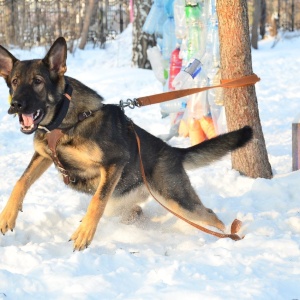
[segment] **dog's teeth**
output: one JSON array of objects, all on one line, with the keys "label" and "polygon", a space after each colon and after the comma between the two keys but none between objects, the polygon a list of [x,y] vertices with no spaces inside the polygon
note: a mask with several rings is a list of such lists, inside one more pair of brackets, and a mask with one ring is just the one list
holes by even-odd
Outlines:
[{"label": "dog's teeth", "polygon": [[33,129],[34,128],[34,124],[31,124],[30,127],[26,126],[23,125],[25,124],[21,124],[21,128],[26,131],[27,129],[27,131]]},{"label": "dog's teeth", "polygon": [[39,117],[40,113],[40,110],[37,110],[34,116],[34,120],[35,120]]}]

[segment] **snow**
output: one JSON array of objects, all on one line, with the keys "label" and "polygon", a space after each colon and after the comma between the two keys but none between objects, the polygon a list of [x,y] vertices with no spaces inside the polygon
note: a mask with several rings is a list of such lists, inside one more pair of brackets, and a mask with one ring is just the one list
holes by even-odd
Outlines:
[{"label": "snow", "polygon": [[[254,71],[261,79],[256,88],[262,126],[274,175],[274,179],[253,179],[242,176],[236,171],[231,169],[230,156],[208,167],[189,172],[192,183],[205,205],[213,209],[229,228],[233,219],[237,218],[244,222],[240,233],[246,238],[236,242],[229,239],[219,239],[198,231],[166,211],[150,197],[144,207],[145,219],[131,225],[122,224],[118,217],[103,216],[91,246],[82,252],[73,252],[72,243],[68,241],[86,210],[89,202],[89,196],[77,193],[67,188],[59,178],[53,166],[30,189],[24,201],[23,212],[19,214],[15,230],[0,237],[0,299],[214,299],[300,299],[300,200],[300,171],[292,172],[291,124],[300,112],[299,93],[300,80],[298,74],[300,67],[300,37],[280,40],[273,49],[271,39],[260,41],[258,50],[252,52]],[[85,51],[76,50],[75,54],[69,54],[67,75],[77,78],[96,90],[110,103],[117,103],[121,100],[162,92],[162,86],[155,78],[152,71],[132,68],[130,60],[131,52],[130,26],[117,40],[108,44],[106,50],[88,47]],[[0,109],[0,210],[4,207],[13,186],[26,167],[32,155],[32,137],[20,133],[17,119],[7,114],[8,105],[7,101],[8,91],[2,78],[0,84],[0,95],[2,102]],[[138,124],[156,136],[169,131],[169,120],[160,118],[159,106],[155,105],[133,110],[126,109],[126,114]],[[15,49],[11,52],[20,59],[29,59],[45,56],[45,48],[35,48],[30,51]],[[173,138],[170,144],[185,147],[189,145],[189,139]]]}]

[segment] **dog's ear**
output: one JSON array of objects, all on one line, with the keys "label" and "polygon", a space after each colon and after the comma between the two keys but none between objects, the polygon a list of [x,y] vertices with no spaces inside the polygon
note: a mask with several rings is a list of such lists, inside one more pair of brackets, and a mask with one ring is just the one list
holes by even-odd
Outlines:
[{"label": "dog's ear", "polygon": [[7,82],[8,77],[10,74],[12,70],[13,66],[16,61],[18,61],[10,52],[0,45],[0,76],[4,78]]},{"label": "dog's ear", "polygon": [[67,53],[67,45],[65,40],[63,37],[59,37],[54,43],[43,60],[43,62],[47,65],[49,69],[51,74],[58,76],[63,76],[67,69],[66,65]]}]

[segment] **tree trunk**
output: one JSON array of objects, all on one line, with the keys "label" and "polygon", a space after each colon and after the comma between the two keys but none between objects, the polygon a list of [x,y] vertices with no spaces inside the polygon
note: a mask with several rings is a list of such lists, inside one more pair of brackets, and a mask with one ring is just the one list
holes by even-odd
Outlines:
[{"label": "tree trunk", "polygon": [[57,0],[57,25],[58,35],[61,36],[62,36],[62,26],[61,15],[61,11],[60,0]]},{"label": "tree trunk", "polygon": [[5,12],[5,41],[7,45],[14,44],[15,46],[15,37],[14,18],[15,17],[14,10],[14,0],[5,2],[5,8],[4,6]]},{"label": "tree trunk", "polygon": [[277,29],[278,31],[281,25],[281,0],[278,0],[278,24]]},{"label": "tree trunk", "polygon": [[144,24],[151,7],[151,0],[134,0],[134,10],[133,33],[133,49],[132,64],[137,67],[147,69],[151,69],[151,65],[147,58],[147,52],[146,52],[149,47],[153,47],[155,45],[155,41],[154,36],[147,34],[142,31],[142,28]]},{"label": "tree trunk", "polygon": [[294,0],[292,0],[291,9],[291,31],[294,31],[295,23],[295,5]]},{"label": "tree trunk", "polygon": [[21,18],[19,26],[20,28],[20,34],[19,41],[18,41],[21,48],[22,50],[25,44],[24,39],[22,35],[25,31],[26,29],[26,0],[23,0],[21,4],[20,5],[20,14],[21,14],[20,18]]},{"label": "tree trunk", "polygon": [[260,25],[260,34],[262,38],[263,39],[264,39],[266,31],[266,27],[267,13],[267,5],[266,0],[261,0],[261,8]]},{"label": "tree trunk", "polygon": [[[253,127],[254,136],[253,140],[246,146],[232,153],[232,167],[247,176],[254,178],[260,177],[265,178],[272,178],[272,172],[267,153],[259,116],[257,100],[254,86],[248,86],[248,87],[224,89],[224,102],[229,132],[247,125]],[[251,50],[249,34],[247,8],[247,0],[217,0],[217,9],[219,24],[220,50],[221,64],[221,74],[223,79],[234,79],[253,74],[252,65]]]},{"label": "tree trunk", "polygon": [[37,31],[36,41],[39,46],[41,40],[40,25],[41,25],[40,22],[40,10],[38,6],[38,0],[35,0],[35,9],[36,21],[36,25],[35,23]]},{"label": "tree trunk", "polygon": [[108,33],[108,19],[107,21],[108,14],[108,10],[109,4],[108,0],[104,0],[102,1],[101,14],[101,26],[100,30],[101,34],[101,38],[104,40]]},{"label": "tree trunk", "polygon": [[86,9],[84,23],[81,35],[81,41],[80,39],[79,49],[84,49],[85,46],[87,41],[89,28],[93,11],[95,0],[89,0],[89,3],[87,8]]},{"label": "tree trunk", "polygon": [[261,0],[254,0],[254,5],[253,18],[252,29],[251,40],[251,44],[254,49],[258,49],[258,29],[260,21],[261,13]]}]

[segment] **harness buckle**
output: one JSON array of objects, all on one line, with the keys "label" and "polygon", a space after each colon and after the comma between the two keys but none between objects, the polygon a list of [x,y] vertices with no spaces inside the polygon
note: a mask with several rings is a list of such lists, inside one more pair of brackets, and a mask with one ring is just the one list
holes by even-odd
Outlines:
[{"label": "harness buckle", "polygon": [[70,182],[75,183],[76,181],[77,180],[73,177],[72,179],[71,177],[69,178]]},{"label": "harness buckle", "polygon": [[68,171],[62,167],[58,165],[57,164],[57,168],[60,173],[64,176],[69,176]]},{"label": "harness buckle", "polygon": [[57,165],[58,166],[56,166],[58,170],[63,177],[63,179],[66,185],[67,184],[68,185],[71,181],[71,183],[75,183],[76,182],[76,178],[70,176],[68,171],[64,169],[64,168]]},{"label": "harness buckle", "polygon": [[49,129],[44,126],[39,125],[38,128],[44,130],[45,130],[46,133],[50,133],[50,130],[47,130]]},{"label": "harness buckle", "polygon": [[89,117],[93,114],[93,111],[90,110],[79,114],[78,116],[78,120],[81,121],[82,121]]},{"label": "harness buckle", "polygon": [[84,114],[82,114],[84,118],[87,118],[91,116],[92,115],[92,111],[88,110],[90,111],[84,112],[82,113]]}]

